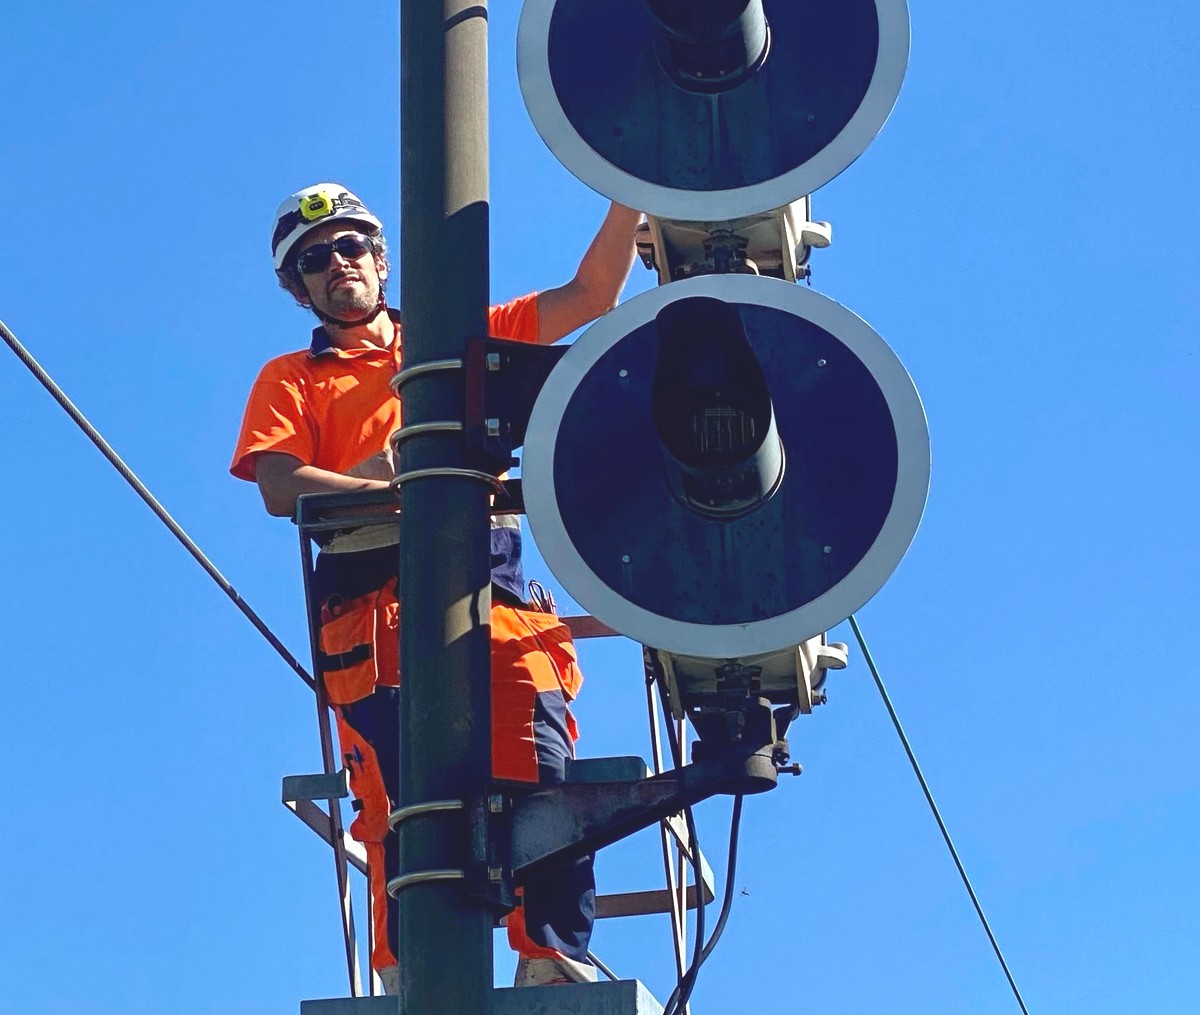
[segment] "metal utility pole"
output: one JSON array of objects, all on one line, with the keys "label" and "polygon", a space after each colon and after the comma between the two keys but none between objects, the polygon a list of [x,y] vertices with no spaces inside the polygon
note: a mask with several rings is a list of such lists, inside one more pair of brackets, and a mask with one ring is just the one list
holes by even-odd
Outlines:
[{"label": "metal utility pole", "polygon": [[[403,352],[401,393],[404,425],[450,423],[463,420],[463,369],[448,362],[414,374],[413,367],[463,359],[468,336],[487,334],[488,260],[487,0],[401,0],[401,225]],[[463,435],[449,426],[407,434],[400,446],[401,524],[399,575],[400,623],[400,805],[482,798],[490,778],[490,560],[487,483],[453,471],[466,467]],[[488,910],[468,903],[462,881],[440,879],[414,882],[399,893],[398,955],[401,979],[401,1011],[408,1013],[486,1013],[492,986],[492,924]],[[398,831],[402,875],[464,868],[467,857],[466,817],[462,811],[431,810],[405,820]]]}]

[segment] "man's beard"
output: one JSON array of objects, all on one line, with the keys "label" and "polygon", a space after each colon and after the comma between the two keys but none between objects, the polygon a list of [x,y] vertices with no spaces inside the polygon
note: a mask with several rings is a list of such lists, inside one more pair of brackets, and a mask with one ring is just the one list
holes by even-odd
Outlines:
[{"label": "man's beard", "polygon": [[377,305],[380,293],[377,285],[364,289],[353,287],[338,287],[327,297],[333,316],[344,319],[353,320],[373,310]]}]

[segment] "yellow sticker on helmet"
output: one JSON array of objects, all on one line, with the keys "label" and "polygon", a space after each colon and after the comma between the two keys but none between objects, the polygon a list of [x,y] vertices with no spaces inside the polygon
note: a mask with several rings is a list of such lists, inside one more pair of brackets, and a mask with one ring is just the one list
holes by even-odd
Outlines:
[{"label": "yellow sticker on helmet", "polygon": [[299,210],[305,220],[311,222],[327,216],[333,212],[333,202],[328,193],[319,191],[301,198],[299,204]]}]

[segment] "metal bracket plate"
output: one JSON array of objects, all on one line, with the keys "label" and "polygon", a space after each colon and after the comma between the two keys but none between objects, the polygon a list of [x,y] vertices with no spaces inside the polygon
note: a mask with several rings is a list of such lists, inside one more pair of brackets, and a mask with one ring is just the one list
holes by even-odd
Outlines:
[{"label": "metal bracket plate", "polygon": [[500,472],[510,467],[512,450],[524,444],[525,433],[533,405],[548,375],[567,350],[565,346],[542,346],[512,340],[487,337],[470,339],[466,356],[465,387],[466,394],[465,415],[467,445],[477,457],[476,464]]}]

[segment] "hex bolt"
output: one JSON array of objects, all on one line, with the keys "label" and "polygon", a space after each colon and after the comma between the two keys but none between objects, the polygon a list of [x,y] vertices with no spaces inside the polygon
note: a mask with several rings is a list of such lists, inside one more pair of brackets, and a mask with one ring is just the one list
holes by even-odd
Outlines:
[{"label": "hex bolt", "polygon": [[822,358],[817,361],[817,365],[820,369],[827,365],[827,361]]},{"label": "hex bolt", "polygon": [[621,559],[623,564],[629,564],[631,561],[631,556],[627,554],[624,554]]},{"label": "hex bolt", "polygon": [[833,551],[833,547],[828,545],[823,547],[823,554],[831,554]]},{"label": "hex bolt", "polygon": [[623,368],[618,371],[618,376],[623,379],[627,378],[629,373],[627,369]]}]

